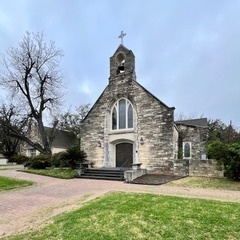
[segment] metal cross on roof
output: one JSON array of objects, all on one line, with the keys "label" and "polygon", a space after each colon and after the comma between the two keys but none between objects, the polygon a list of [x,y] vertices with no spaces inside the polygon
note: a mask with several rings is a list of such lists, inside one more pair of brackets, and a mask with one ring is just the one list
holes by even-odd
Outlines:
[{"label": "metal cross on roof", "polygon": [[123,39],[125,35],[126,37],[126,33],[125,32],[124,34],[122,30],[121,33],[118,38],[121,38],[121,43],[123,46]]}]

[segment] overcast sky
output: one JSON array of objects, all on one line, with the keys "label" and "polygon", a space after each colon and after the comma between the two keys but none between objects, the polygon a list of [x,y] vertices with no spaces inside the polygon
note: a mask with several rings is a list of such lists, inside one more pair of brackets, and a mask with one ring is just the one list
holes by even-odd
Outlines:
[{"label": "overcast sky", "polygon": [[122,30],[127,34],[124,39],[124,45],[135,54],[137,81],[167,105],[176,108],[175,113],[198,117],[202,115],[212,119],[220,119],[227,124],[232,120],[234,126],[240,128],[240,0],[95,0],[20,0],[14,1],[0,0],[0,52],[4,53],[9,46],[16,46],[21,40],[26,31],[33,32],[43,31],[46,41],[52,40],[65,52],[61,64],[63,75],[68,87],[65,99],[66,105],[78,106],[87,103],[94,103],[107,85],[109,76],[109,59],[118,47],[120,43],[119,35]]}]

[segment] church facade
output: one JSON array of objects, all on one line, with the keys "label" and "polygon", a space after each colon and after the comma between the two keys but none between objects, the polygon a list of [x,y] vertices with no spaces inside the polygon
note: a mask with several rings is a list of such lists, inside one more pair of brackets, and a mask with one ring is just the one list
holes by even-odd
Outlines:
[{"label": "church facade", "polygon": [[150,172],[154,172],[168,174],[174,174],[175,168],[174,162],[179,158],[179,150],[183,149],[180,158],[193,159],[200,159],[205,153],[204,143],[207,132],[207,119],[199,119],[190,121],[182,121],[174,122],[174,110],[176,109],[165,104],[137,82],[135,70],[135,57],[132,51],[121,44],[110,59],[110,72],[109,83],[95,103],[83,121],[81,127],[81,149],[87,153],[88,160],[96,167],[129,167],[135,163],[139,163]]}]

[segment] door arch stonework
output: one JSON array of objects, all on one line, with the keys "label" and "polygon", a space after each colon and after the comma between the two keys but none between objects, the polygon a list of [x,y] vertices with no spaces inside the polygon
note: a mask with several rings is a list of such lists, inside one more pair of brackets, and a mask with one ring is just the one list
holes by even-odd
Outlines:
[{"label": "door arch stonework", "polygon": [[129,134],[124,134],[110,135],[108,139],[108,148],[106,154],[106,161],[104,165],[106,167],[115,167],[117,166],[116,157],[117,153],[116,151],[116,147],[118,144],[127,143],[131,144],[132,146],[132,162],[135,163],[136,161],[138,162],[137,150],[136,142],[134,137],[134,133],[127,133]]}]

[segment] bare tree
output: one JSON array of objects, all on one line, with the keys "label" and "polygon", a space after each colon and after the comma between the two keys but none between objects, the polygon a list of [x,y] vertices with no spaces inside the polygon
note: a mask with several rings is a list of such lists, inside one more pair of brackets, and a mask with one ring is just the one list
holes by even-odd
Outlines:
[{"label": "bare tree", "polygon": [[[19,144],[20,140],[11,136],[12,131],[22,132],[21,127],[22,129],[21,124],[16,124],[16,122],[12,119],[15,114],[13,105],[8,108],[3,104],[0,109],[0,152],[9,159],[18,152]],[[10,128],[5,127],[7,124]],[[12,130],[9,129],[11,128]]]},{"label": "bare tree", "polygon": [[83,104],[85,105],[81,105],[74,110],[76,111],[74,111],[70,108],[64,113],[60,114],[58,117],[58,128],[64,130],[70,131],[70,132],[74,133],[75,136],[77,136],[80,134],[80,130],[81,122],[85,117],[88,113],[90,109],[91,105],[89,104]]},{"label": "bare tree", "polygon": [[187,115],[181,112],[182,113],[179,113],[175,114],[175,117],[176,121],[188,120],[192,119],[203,118],[204,116],[204,114],[202,114],[200,115],[194,112],[195,113],[189,113],[191,114]]},{"label": "bare tree", "polygon": [[[0,73],[0,83],[7,91],[13,103],[19,110],[22,117],[21,121],[25,123],[27,127],[34,122],[38,129],[40,139],[39,143],[34,142],[29,138],[20,132],[14,131],[10,131],[13,136],[26,142],[42,153],[47,154],[51,154],[51,146],[53,137],[48,135],[44,127],[44,113],[48,113],[48,117],[60,105],[63,94],[63,84],[61,72],[59,69],[60,60],[63,55],[62,50],[57,49],[54,42],[45,43],[42,33],[31,33],[27,32],[24,36],[18,47],[13,47],[9,48],[5,55],[2,55],[2,64],[5,70],[6,71]],[[11,126],[7,127],[11,130]]]}]

